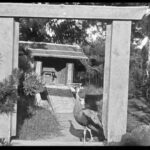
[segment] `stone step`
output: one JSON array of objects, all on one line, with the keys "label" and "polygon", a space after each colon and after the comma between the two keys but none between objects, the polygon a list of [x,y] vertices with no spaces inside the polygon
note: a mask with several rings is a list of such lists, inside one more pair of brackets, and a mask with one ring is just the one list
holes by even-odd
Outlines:
[{"label": "stone step", "polygon": [[56,138],[45,140],[38,140],[34,141],[28,140],[12,140],[11,143],[12,146],[85,146],[83,147],[88,146],[104,146],[104,143],[102,142],[87,142],[85,143],[81,142],[78,140],[74,138],[56,137]]},{"label": "stone step", "polygon": [[49,104],[50,102],[52,106],[55,113],[72,113],[73,111],[74,105],[74,101],[75,101],[71,91],[69,88],[70,87],[64,86],[65,87],[58,86],[54,86],[56,87],[47,87],[48,94],[48,98]]}]

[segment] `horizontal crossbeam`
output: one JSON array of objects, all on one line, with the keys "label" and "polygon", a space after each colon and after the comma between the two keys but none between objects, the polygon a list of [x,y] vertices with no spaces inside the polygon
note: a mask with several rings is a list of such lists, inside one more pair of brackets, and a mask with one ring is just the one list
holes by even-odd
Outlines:
[{"label": "horizontal crossbeam", "polygon": [[114,19],[121,20],[141,20],[146,11],[148,7],[147,6],[135,7],[124,7],[104,6],[100,6],[80,5],[60,5],[42,4],[14,3],[0,3],[0,17],[31,17],[50,18],[65,18],[84,19],[105,19],[116,20]]}]

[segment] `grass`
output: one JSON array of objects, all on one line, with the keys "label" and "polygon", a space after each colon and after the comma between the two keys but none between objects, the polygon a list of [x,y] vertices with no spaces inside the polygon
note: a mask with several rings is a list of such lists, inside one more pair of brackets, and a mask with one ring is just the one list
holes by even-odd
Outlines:
[{"label": "grass", "polygon": [[60,133],[60,128],[59,124],[56,119],[54,115],[48,110],[39,107],[37,110],[37,108],[32,112],[34,112],[33,115],[29,118],[25,119],[23,124],[20,130],[19,135],[19,139],[30,140],[34,140],[41,139],[49,137],[50,138],[54,136],[58,136]]}]

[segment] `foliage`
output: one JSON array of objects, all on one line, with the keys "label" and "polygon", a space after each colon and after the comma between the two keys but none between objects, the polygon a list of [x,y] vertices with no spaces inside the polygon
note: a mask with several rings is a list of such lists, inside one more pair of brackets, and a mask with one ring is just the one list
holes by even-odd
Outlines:
[{"label": "foliage", "polygon": [[84,20],[84,24],[83,21],[80,21],[72,19],[62,19],[64,20],[53,19],[48,22],[48,27],[53,34],[53,35],[50,36],[50,38],[51,42],[58,43],[67,44],[65,43],[70,44],[77,43],[78,45],[81,41],[83,42],[85,38],[86,34],[84,29],[87,25],[85,21]]},{"label": "foliage", "polygon": [[22,127],[23,127],[24,121],[25,121],[33,116],[35,111],[34,110],[36,107],[35,103],[35,99],[34,95],[37,93],[42,92],[44,89],[42,81],[35,73],[29,72],[27,73],[22,73],[20,79],[20,83],[18,89],[18,90],[20,97],[18,101],[18,109],[17,111],[18,115],[17,120],[18,124],[18,128],[17,135],[19,134]]},{"label": "foliage", "polygon": [[36,75],[37,74],[30,72],[32,73],[27,73],[25,74],[25,78],[23,82],[23,86],[24,92],[26,95],[32,95],[30,96],[37,94],[35,93],[40,93],[44,91],[44,85],[41,78]]},{"label": "foliage", "polygon": [[130,59],[129,74],[129,94],[131,97],[136,96],[138,96],[140,93],[140,87],[142,86],[143,72],[143,59],[141,53],[142,52],[131,45]]},{"label": "foliage", "polygon": [[97,28],[98,30],[101,26],[103,28],[105,27],[103,22],[102,21],[94,20],[89,20],[61,19],[47,19],[25,18],[21,18],[19,19],[20,25],[20,40],[28,41],[45,42],[49,42],[61,44],[72,44],[77,43],[75,44],[80,44],[88,42],[86,39],[88,35],[87,34],[87,29],[90,27],[95,25]]},{"label": "foliage", "polygon": [[20,18],[19,21],[21,26],[20,27],[20,36],[19,40],[30,41],[36,41],[38,42],[42,41],[46,41],[47,37],[46,30],[45,31],[46,26],[46,22],[48,22],[48,19],[44,19],[28,18]]},{"label": "foliage", "polygon": [[[27,45],[26,47],[23,43],[21,46],[20,44],[19,51],[20,49],[19,62],[19,69],[21,73],[19,80],[18,91],[19,95],[24,96],[22,95],[27,95],[29,94],[25,93],[25,88],[28,88],[29,91],[29,85],[31,83],[33,82],[30,82],[32,74],[33,75],[33,79],[34,81],[38,79],[36,78],[40,78],[35,76],[37,75],[33,73],[34,71],[34,60],[31,55],[31,54],[27,49]],[[34,86],[35,85],[30,85],[30,86]],[[31,91],[29,92],[33,93],[31,92],[32,90],[30,89]],[[37,80],[36,84],[38,82]],[[28,81],[27,79],[28,76]],[[26,87],[23,86],[25,85]],[[30,79],[29,77],[30,75]],[[26,82],[28,83],[25,83]]]},{"label": "foliage", "polygon": [[32,66],[33,62],[33,58],[30,51],[27,49],[29,47],[27,45],[21,44],[19,46],[19,52],[20,50],[19,55],[19,67],[20,71],[27,72],[32,72],[34,68]]},{"label": "foliage", "polygon": [[3,82],[0,82],[0,113],[8,113],[13,111],[14,109],[14,104],[17,102],[18,98],[17,88],[19,75],[19,71],[15,69],[14,71],[13,69],[12,75],[9,76],[7,80],[6,78]]},{"label": "foliage", "polygon": [[35,94],[38,93],[42,92],[44,89],[44,85],[41,78],[34,73],[34,64],[33,59],[29,51],[27,51],[27,47],[23,45],[20,45],[19,50],[20,50],[19,61],[19,69],[21,73],[20,74],[18,88],[18,93],[20,97],[18,101],[18,105],[17,114],[18,115],[17,120],[18,124],[18,128],[17,135],[20,131],[20,127],[21,128],[25,120],[28,119],[33,116],[33,110],[35,106]]},{"label": "foliage", "polygon": [[80,76],[84,75],[84,77],[85,81],[86,79],[85,84],[92,84],[102,87],[103,83],[104,66],[104,59],[105,53],[104,55],[105,47],[105,40],[99,37],[98,39],[93,42],[91,42],[88,46],[86,45],[87,46],[82,46],[84,53],[88,56],[89,60],[90,61],[82,61],[82,62],[84,65],[86,69],[86,73],[82,74],[80,74]]}]

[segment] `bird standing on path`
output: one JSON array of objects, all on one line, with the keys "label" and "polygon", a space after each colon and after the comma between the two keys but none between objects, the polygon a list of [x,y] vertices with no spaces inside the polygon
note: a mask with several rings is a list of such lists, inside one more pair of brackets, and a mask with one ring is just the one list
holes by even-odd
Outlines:
[{"label": "bird standing on path", "polygon": [[73,112],[75,120],[81,125],[84,126],[84,130],[83,133],[84,137],[83,141],[85,144],[86,135],[87,131],[89,131],[91,139],[89,140],[92,141],[93,141],[93,138],[91,130],[93,130],[98,133],[102,128],[102,124],[99,117],[98,116],[98,112],[85,107],[84,106],[85,103],[84,98],[80,98],[78,92],[79,94],[80,89],[82,89],[82,87],[80,87],[76,89],[76,97],[75,104]]}]

